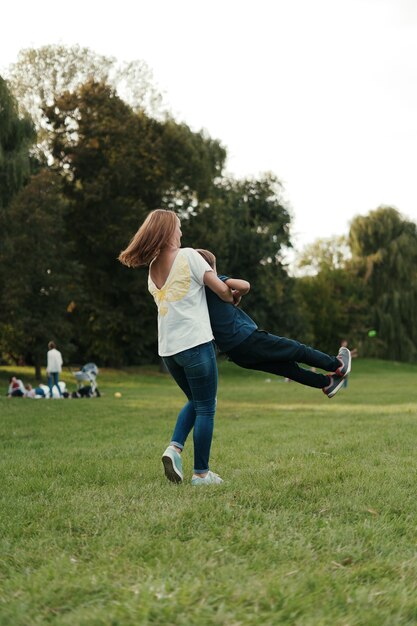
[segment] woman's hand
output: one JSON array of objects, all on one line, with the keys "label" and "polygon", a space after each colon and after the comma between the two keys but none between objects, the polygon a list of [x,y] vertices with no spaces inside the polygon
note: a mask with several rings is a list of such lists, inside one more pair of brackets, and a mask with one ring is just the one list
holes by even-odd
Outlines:
[{"label": "woman's hand", "polygon": [[242,295],[240,291],[236,289],[234,290],[232,290],[233,300],[234,305],[237,306],[240,304],[242,297]]},{"label": "woman's hand", "polygon": [[227,284],[218,278],[214,271],[206,271],[204,275],[204,284],[210,288],[217,295],[224,301],[233,304],[233,298],[231,289],[227,285]]}]

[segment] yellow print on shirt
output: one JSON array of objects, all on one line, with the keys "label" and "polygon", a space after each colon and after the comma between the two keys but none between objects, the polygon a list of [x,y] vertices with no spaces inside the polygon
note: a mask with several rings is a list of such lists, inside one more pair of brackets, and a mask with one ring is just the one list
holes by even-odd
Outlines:
[{"label": "yellow print on shirt", "polygon": [[168,303],[182,300],[189,290],[191,279],[189,265],[187,259],[182,256],[174,260],[175,266],[174,271],[165,284],[159,291],[151,280],[149,287],[150,290],[158,307],[158,311],[161,316],[165,316],[168,312]]}]

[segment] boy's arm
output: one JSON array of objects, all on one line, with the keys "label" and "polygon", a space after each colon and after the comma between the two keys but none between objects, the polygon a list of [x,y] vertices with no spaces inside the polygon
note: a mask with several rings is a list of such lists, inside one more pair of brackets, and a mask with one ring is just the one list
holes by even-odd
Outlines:
[{"label": "boy's arm", "polygon": [[208,287],[225,302],[232,303],[234,302],[232,292],[228,285],[224,282],[218,278],[214,271],[206,271],[204,275],[204,284]]},{"label": "boy's arm", "polygon": [[245,295],[249,292],[250,288],[250,284],[248,281],[241,279],[228,278],[225,282],[228,287],[230,287],[230,289],[239,291],[241,295]]}]

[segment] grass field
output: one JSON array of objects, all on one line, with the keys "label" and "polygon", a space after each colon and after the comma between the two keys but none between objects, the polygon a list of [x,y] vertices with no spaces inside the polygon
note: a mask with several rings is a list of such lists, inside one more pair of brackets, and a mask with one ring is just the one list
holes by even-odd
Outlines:
[{"label": "grass field", "polygon": [[[417,366],[357,359],[347,388],[330,401],[321,392],[221,363],[219,399],[211,466],[226,480],[220,487],[191,488],[192,444],[184,452],[186,482],[179,486],[165,482],[160,456],[168,441],[183,396],[168,376],[151,369],[102,372],[99,378],[103,398],[86,400],[29,400],[0,398],[1,477],[0,625],[27,626],[44,624],[80,626],[192,625],[401,626],[417,624]],[[0,383],[5,394],[8,369],[0,368]],[[18,371],[26,382],[30,370]],[[122,392],[122,399],[114,399],[114,391]]]}]

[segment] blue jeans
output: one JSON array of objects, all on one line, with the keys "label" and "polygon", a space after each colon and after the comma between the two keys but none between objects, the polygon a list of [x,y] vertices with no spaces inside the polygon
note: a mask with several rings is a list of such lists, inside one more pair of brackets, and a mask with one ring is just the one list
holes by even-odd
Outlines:
[{"label": "blue jeans", "polygon": [[50,397],[54,396],[53,395],[53,386],[56,386],[59,392],[59,395],[62,396],[62,393],[60,388],[58,384],[59,378],[59,373],[57,372],[50,372],[48,376],[48,385],[50,393]]},{"label": "blue jeans", "polygon": [[194,473],[198,474],[207,472],[209,468],[209,460],[214,424],[214,417],[216,406],[217,383],[218,379],[216,358],[213,343],[209,342],[183,351],[173,356],[163,357],[164,362],[168,370],[187,397],[188,401],[179,413],[172,438],[171,445],[175,445],[182,450],[190,432],[193,428],[194,456]]},{"label": "blue jeans", "polygon": [[273,335],[263,330],[256,330],[239,345],[226,352],[229,358],[238,365],[244,368],[258,370],[286,377],[301,384],[317,388],[323,388],[329,385],[329,377],[324,374],[311,371],[299,366],[298,362],[304,363],[310,366],[317,367],[332,372],[336,371],[341,364],[336,356],[330,356],[294,340]]}]

